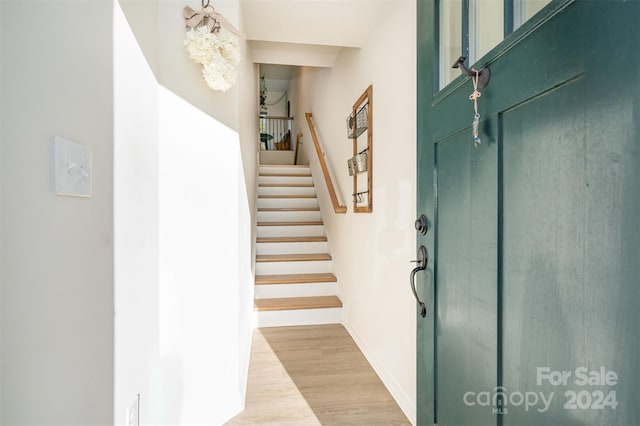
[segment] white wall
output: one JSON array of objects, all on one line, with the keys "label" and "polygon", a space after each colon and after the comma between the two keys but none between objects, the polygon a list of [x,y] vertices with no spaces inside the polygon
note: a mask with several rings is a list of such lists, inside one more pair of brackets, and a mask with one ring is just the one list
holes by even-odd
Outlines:
[{"label": "white wall", "polygon": [[[256,117],[258,113],[258,79],[256,66],[253,62],[248,44],[245,40],[241,40],[242,60],[238,68],[237,85],[225,93],[215,92],[209,89],[201,75],[201,66],[191,61],[184,47],[185,29],[182,9],[188,4],[180,0],[145,1],[137,0],[119,0],[126,17],[149,64],[160,84],[217,120],[241,134],[240,140],[249,206],[253,216],[255,208],[255,186],[257,169],[258,125]],[[241,14],[238,0],[220,0],[213,4],[218,12],[222,14],[242,33]],[[190,4],[195,9],[199,9],[199,4]]]},{"label": "white wall", "polygon": [[[180,0],[147,1],[143,0],[118,0],[148,63],[160,84],[227,126],[241,133],[241,142],[246,183],[252,212],[256,165],[258,125],[255,118],[258,113],[257,69],[253,62],[248,44],[245,40],[241,40],[241,55],[243,59],[238,68],[237,85],[225,93],[215,92],[209,89],[201,75],[201,66],[191,61],[184,47],[185,29],[182,9],[188,4]],[[242,33],[241,13],[238,0],[220,0],[212,4],[221,13]],[[195,9],[199,9],[199,4],[190,4]]]},{"label": "white wall", "polygon": [[[315,157],[317,165],[317,157],[312,139],[309,130],[305,115],[306,112],[312,112],[311,103],[313,99],[311,94],[317,73],[323,73],[330,72],[330,69],[313,67],[300,67],[294,70],[289,90],[290,94],[291,112],[294,118],[293,125],[294,131],[293,142],[296,143],[297,134],[302,133],[299,150],[297,154],[298,164],[310,164],[310,159]],[[318,181],[315,185],[320,186],[325,185],[324,181]]]},{"label": "white wall", "polygon": [[[239,301],[239,295],[251,286],[249,239],[248,204],[246,200],[237,133],[218,122],[162,87],[160,91],[160,327],[160,352],[163,359],[171,360],[175,374],[171,379],[172,391],[180,402],[178,411],[172,413],[174,424],[221,424],[240,410],[242,401],[241,391],[243,384],[238,381],[238,373],[244,366],[240,365],[242,342],[246,334],[239,334],[236,319],[247,313],[245,301]],[[238,279],[239,271],[243,271],[244,283]]]},{"label": "white wall", "polygon": [[[251,215],[254,217],[255,203],[255,191],[257,168],[258,132],[258,76],[247,41],[241,38],[242,60],[238,68],[237,84],[225,93],[210,90],[201,74],[201,66],[190,59],[184,46],[185,30],[183,15],[183,8],[188,4],[181,0],[164,0],[157,3],[157,41],[156,46],[147,40],[144,45],[157,52],[157,76],[160,84],[223,124],[241,134],[240,142],[245,179]],[[212,4],[217,12],[221,14],[242,33],[240,0],[219,0]],[[199,9],[199,4],[190,4],[195,9]]]},{"label": "white wall", "polygon": [[[185,29],[183,14],[183,7],[189,3],[182,0],[163,0],[158,3],[158,55],[158,80],[165,87],[227,126],[238,131],[238,114],[239,102],[237,85],[223,93],[210,90],[201,74],[201,66],[190,59],[184,47]],[[218,13],[222,13],[237,29],[239,20],[239,0],[220,0],[212,3]],[[190,6],[199,10],[199,2]]]},{"label": "white wall", "polygon": [[[157,83],[141,49],[153,45],[152,39],[138,47],[136,40],[156,25],[154,16],[136,14],[127,21],[139,28],[137,32],[130,31],[124,18],[115,20],[123,26],[115,41],[116,91],[116,380],[114,415],[117,423],[121,425],[138,392],[141,396],[140,424],[221,424],[240,411],[244,402],[252,322],[249,315],[253,297],[251,196],[246,193],[245,170],[255,174],[255,151],[247,144],[248,158],[243,169],[239,134],[178,95]],[[249,85],[255,110],[250,114],[256,127],[255,74],[253,64],[242,65],[239,80]],[[223,96],[217,102],[232,110],[235,104]],[[237,120],[246,120],[249,114],[231,111]],[[201,91],[212,93],[206,86]]]},{"label": "white wall", "polygon": [[148,65],[154,73],[157,79],[158,73],[158,36],[159,32],[158,11],[158,1],[136,0],[118,0],[119,5],[138,44],[145,58]]},{"label": "white wall", "polygon": [[[259,111],[259,85],[258,66],[253,62],[252,53],[246,41],[241,41],[243,58],[239,65],[238,84],[239,105],[238,116],[238,127],[242,156],[243,166],[250,214],[255,217],[257,197],[256,188],[258,169],[257,154],[258,156],[259,126],[257,118]],[[243,27],[239,24],[239,30],[243,31]],[[252,223],[256,221],[251,219]]]},{"label": "white wall", "polygon": [[[242,60],[238,68],[237,85],[225,93],[215,92],[209,89],[201,75],[200,66],[191,61],[184,47],[185,29],[183,15],[183,7],[188,4],[179,0],[146,1],[142,0],[118,0],[140,47],[159,83],[222,123],[239,132],[241,136],[240,140],[250,211],[254,211],[255,182],[258,129],[256,117],[258,113],[258,80],[257,69],[246,40],[240,39]],[[243,30],[239,0],[222,0],[215,2],[216,11],[222,13],[242,34]],[[197,4],[191,4],[194,9],[200,8]]]},{"label": "white wall", "polygon": [[159,290],[158,155],[158,88],[156,80],[117,2],[114,5],[114,255],[115,340],[114,405],[114,424],[128,425],[127,412],[136,400],[136,394],[140,394],[140,424],[163,424],[164,420],[157,406],[170,405],[168,401],[162,401],[156,390],[169,367],[159,356]]},{"label": "white wall", "polygon": [[[79,425],[122,424],[137,392],[141,394],[141,424],[222,423],[240,409],[246,380],[251,321],[245,308],[251,303],[251,221],[237,134],[164,89],[160,97],[152,68],[158,15],[151,6],[149,14],[137,13],[132,21],[144,26],[146,52],[141,52],[117,7],[114,20],[113,1],[4,2],[0,2],[1,88],[0,228],[2,233],[0,322],[2,350],[0,387],[1,423],[9,425]],[[91,198],[58,197],[53,192],[52,141],[56,135],[90,147],[93,152],[93,194]],[[219,98],[216,107],[237,118],[237,98]],[[183,196],[190,194],[193,204],[173,215]],[[196,139],[183,130],[186,123],[202,137]],[[38,31],[25,31],[23,14]],[[160,199],[165,205],[162,229],[159,215]],[[192,157],[205,145],[208,154]],[[242,78],[252,80],[250,65]],[[194,232],[183,235],[186,222]],[[230,208],[217,208],[222,199]]]},{"label": "white wall", "polygon": [[[269,116],[286,117],[288,116],[287,111],[287,100],[288,102],[287,92],[281,91],[268,91],[265,103],[267,108],[267,112]],[[267,89],[268,87],[268,79],[267,82]]]},{"label": "white wall", "polygon": [[[242,407],[244,407],[250,357],[252,332],[256,325],[256,320],[253,308],[257,224],[255,219],[257,207],[258,152],[259,130],[257,117],[259,110],[259,85],[258,66],[253,61],[247,41],[241,40],[243,60],[239,64],[238,90],[240,107],[238,114],[240,151],[242,164],[242,176],[238,178],[243,182],[246,190],[246,198],[239,197],[238,203],[240,226],[238,238],[240,255],[245,256],[240,258],[238,276],[240,284],[238,298],[240,316],[238,321],[240,381],[241,387]],[[243,32],[243,27],[239,24],[239,30]]]},{"label": "white wall", "polygon": [[[295,111],[296,117],[304,117],[304,112],[313,112],[315,125],[325,149],[327,160],[333,167],[338,188],[349,208],[347,215],[334,215],[307,126],[303,125],[305,155],[311,159],[313,174],[317,177],[321,205],[345,308],[345,325],[408,417],[415,423],[416,361],[415,357],[416,319],[415,303],[409,287],[408,276],[415,253],[415,178],[416,123],[415,0],[395,1],[395,6],[363,48],[342,51],[332,69],[305,69],[291,84],[296,87],[291,97],[298,100]],[[352,156],[352,142],[346,138],[345,120],[355,102],[369,84],[373,84],[373,214],[353,214],[351,201],[352,179],[348,175],[346,160]]]},{"label": "white wall", "polygon": [[[2,425],[96,425],[113,423],[113,191],[112,10],[110,1],[79,2],[75,1],[3,1],[0,30],[2,42],[2,138],[1,190],[2,244],[2,406]],[[93,198],[59,197],[53,192],[53,136],[59,136],[91,148],[93,155]]]}]

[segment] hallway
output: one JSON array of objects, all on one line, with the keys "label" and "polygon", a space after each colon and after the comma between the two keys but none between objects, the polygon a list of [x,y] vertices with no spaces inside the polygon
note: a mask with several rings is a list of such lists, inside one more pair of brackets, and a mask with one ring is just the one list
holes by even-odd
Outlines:
[{"label": "hallway", "polygon": [[[210,90],[202,63],[195,63],[186,47],[185,7],[203,9],[201,1],[115,0],[78,2],[1,0],[2,75],[0,224],[2,239],[0,296],[0,424],[157,425],[225,424],[238,414],[247,399],[249,411],[237,422],[251,422],[253,395],[244,395],[253,335],[256,270],[274,267],[274,255],[290,253],[288,246],[306,244],[310,254],[322,253],[327,270],[298,272],[296,280],[323,279],[310,284],[319,291],[290,297],[338,296],[345,309],[338,317],[357,342],[362,355],[342,328],[337,349],[303,347],[296,352],[312,356],[306,367],[288,362],[292,353],[263,338],[263,347],[273,346],[271,370],[287,377],[287,397],[268,389],[269,403],[299,424],[359,421],[367,410],[386,424],[393,423],[376,410],[388,407],[407,423],[389,395],[415,425],[416,407],[416,317],[407,275],[415,254],[416,132],[416,1],[379,1],[306,2],[229,0],[209,4],[242,34],[237,50],[243,58],[234,70],[236,85],[226,92]],[[346,126],[354,102],[369,85],[375,87],[375,211],[368,213],[327,214],[323,219],[324,232],[308,234],[317,241],[300,243],[300,235],[283,235],[291,242],[274,235],[257,235],[256,221],[274,222],[278,207],[258,200],[260,130],[256,122],[260,109],[258,63],[298,67],[289,77],[288,110],[302,124],[291,129],[291,142],[301,141],[298,164],[311,164],[312,175],[322,177],[304,114],[313,113],[315,128],[342,202],[351,206],[353,185],[346,161],[354,155]],[[56,137],[73,143],[88,167],[56,155]],[[89,185],[91,196],[56,190],[56,176]],[[317,195],[305,215],[330,210],[331,199],[319,179]],[[318,383],[339,401],[322,406],[325,397],[309,390],[309,382]],[[37,30],[18,37],[25,13]],[[265,292],[284,289],[285,283],[263,285]],[[339,376],[338,391],[321,381]],[[91,38],[80,22],[91,17]],[[371,387],[382,391],[381,397],[364,396]],[[330,241],[329,251],[310,248]],[[263,255],[261,269],[254,264],[256,254]],[[347,353],[358,354],[355,361],[344,362]],[[39,73],[44,62],[55,72]],[[258,298],[284,298],[271,292]],[[258,275],[278,275],[277,271],[263,270]],[[363,353],[382,381],[372,374]],[[278,251],[258,253],[266,245]],[[269,83],[267,90],[277,92],[278,85]],[[29,158],[29,167],[23,167],[20,158]],[[296,292],[307,284],[295,282]],[[301,369],[318,374],[295,374]],[[371,379],[362,378],[363,367]]]},{"label": "hallway", "polygon": [[285,425],[406,425],[410,424],[344,327],[338,324],[331,325],[261,328],[254,331],[247,392],[246,409],[226,424],[230,426],[256,424]]}]

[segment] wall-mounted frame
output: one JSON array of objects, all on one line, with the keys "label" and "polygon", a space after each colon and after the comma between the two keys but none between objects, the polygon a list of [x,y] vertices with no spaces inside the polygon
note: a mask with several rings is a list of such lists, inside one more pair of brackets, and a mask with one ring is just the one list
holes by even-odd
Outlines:
[{"label": "wall-mounted frame", "polygon": [[372,143],[373,139],[372,120],[372,95],[373,89],[371,84],[353,105],[352,112],[347,119],[347,128],[348,132],[347,136],[352,139],[353,145],[353,157],[348,162],[349,174],[353,176],[353,205],[355,213],[368,213],[372,212],[373,204],[372,183],[373,167]]}]

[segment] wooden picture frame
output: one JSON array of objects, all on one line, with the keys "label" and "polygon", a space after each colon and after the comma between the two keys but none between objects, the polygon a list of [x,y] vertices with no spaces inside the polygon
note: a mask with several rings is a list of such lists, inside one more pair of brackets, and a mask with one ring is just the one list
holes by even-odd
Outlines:
[{"label": "wooden picture frame", "polygon": [[[373,210],[373,193],[372,188],[373,166],[373,138],[372,115],[373,111],[372,102],[373,88],[371,84],[368,87],[353,105],[351,117],[356,124],[358,113],[366,109],[366,118],[367,128],[363,131],[355,129],[352,139],[353,145],[353,159],[365,152],[367,158],[365,171],[359,172],[353,174],[353,208],[355,213],[371,213]],[[366,140],[366,145],[362,142]]]}]

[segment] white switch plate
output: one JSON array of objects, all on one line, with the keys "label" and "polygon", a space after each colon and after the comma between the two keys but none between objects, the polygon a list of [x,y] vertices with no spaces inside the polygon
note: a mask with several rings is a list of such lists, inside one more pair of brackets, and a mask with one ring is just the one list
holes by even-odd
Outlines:
[{"label": "white switch plate", "polygon": [[86,197],[92,197],[92,153],[90,148],[68,141],[59,137],[54,137],[54,178],[55,192],[59,195]]}]

